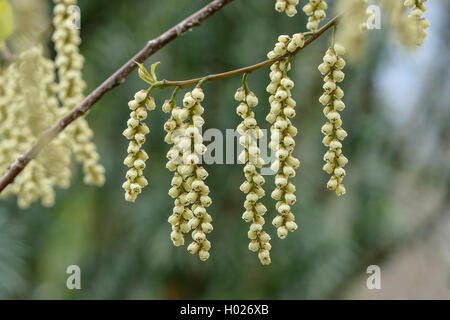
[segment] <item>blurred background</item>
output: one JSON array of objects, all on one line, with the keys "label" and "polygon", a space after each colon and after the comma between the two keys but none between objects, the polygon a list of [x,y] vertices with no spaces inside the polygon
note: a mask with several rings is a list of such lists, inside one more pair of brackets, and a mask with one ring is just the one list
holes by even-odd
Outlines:
[{"label": "blurred background", "polygon": [[[238,187],[243,180],[242,165],[209,165],[207,184],[211,187],[213,225],[211,257],[206,263],[171,244],[168,219],[174,203],[168,195],[171,175],[165,168],[167,146],[163,140],[166,115],[160,111],[152,112],[148,121],[151,131],[146,147],[150,157],[146,171],[150,184],[134,204],[125,202],[121,186],[126,170],[122,162],[126,154],[127,140],[121,135],[129,115],[127,103],[136,91],[147,86],[133,72],[124,84],[106,95],[87,116],[106,170],[107,182],[103,188],[84,186],[79,168],[74,166],[72,185],[68,190],[58,190],[56,205],[48,210],[37,203],[27,210],[18,210],[15,198],[0,201],[0,299],[353,299],[450,298],[450,90],[450,54],[450,5],[446,0],[428,1],[429,35],[420,49],[409,51],[397,44],[383,21],[381,30],[371,30],[365,54],[360,61],[346,68],[344,126],[349,135],[344,144],[344,152],[349,159],[346,181],[347,194],[339,198],[325,188],[328,174],[322,171],[324,149],[320,129],[324,119],[318,99],[321,93],[322,79],[317,68],[328,45],[330,32],[296,56],[290,75],[296,83],[293,93],[298,104],[295,124],[299,129],[295,154],[303,162],[294,181],[297,188],[297,202],[294,207],[299,229],[282,242],[269,222],[274,215],[274,202],[266,195],[264,202],[269,209],[266,226],[272,236],[272,265],[261,266],[256,255],[248,251],[247,224],[241,219],[244,197]],[[180,80],[233,69],[263,60],[279,34],[292,34],[305,29],[306,19],[302,13],[290,18],[273,10],[274,0],[236,0],[199,27],[177,39],[148,60],[146,66],[161,60],[158,72],[160,78]],[[203,0],[129,1],[80,0],[81,16],[82,53],[86,59],[84,72],[88,93],[152,39],[210,1]],[[205,128],[232,129],[241,121],[235,111],[234,91],[241,85],[240,76],[205,84]],[[268,70],[257,70],[249,76],[249,85],[261,99],[256,119],[266,128]],[[68,290],[66,269],[70,264],[81,267],[81,290]],[[381,290],[368,290],[366,268],[377,264],[381,269]],[[159,105],[172,94],[170,89],[154,93]],[[33,0],[29,5],[40,6],[50,14],[51,1]],[[267,175],[266,192],[269,196],[274,180]],[[54,52],[49,41],[47,54],[53,58]]]}]

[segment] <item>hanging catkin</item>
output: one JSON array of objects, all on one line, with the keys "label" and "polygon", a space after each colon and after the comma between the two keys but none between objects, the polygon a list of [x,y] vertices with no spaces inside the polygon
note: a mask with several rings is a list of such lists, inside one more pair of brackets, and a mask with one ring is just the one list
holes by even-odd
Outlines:
[{"label": "hanging catkin", "polygon": [[345,48],[339,44],[335,44],[333,48],[329,48],[323,58],[323,62],[319,67],[319,71],[325,76],[323,88],[325,91],[319,100],[324,107],[323,112],[328,121],[323,125],[321,130],[324,135],[323,144],[329,148],[323,158],[325,162],[323,170],[332,175],[327,184],[327,188],[336,192],[338,196],[345,194],[346,190],[342,182],[346,173],[343,167],[347,164],[348,160],[342,153],[342,142],[348,134],[342,127],[342,120],[339,112],[344,111],[345,105],[342,100],[345,92],[336,84],[343,81],[345,76],[342,70],[345,65],[345,61],[342,57],[345,53]]},{"label": "hanging catkin", "polygon": [[[81,42],[80,31],[72,26],[71,27],[72,18],[69,13],[69,7],[77,4],[77,0],[54,0],[55,4],[53,21],[55,29],[54,33],[52,37],[57,55],[55,62],[58,69],[59,82],[58,95],[63,107],[60,115],[62,115],[68,112],[80,103],[84,99],[83,92],[85,85],[81,71],[83,66],[84,60],[83,56],[79,53],[79,46]],[[70,126],[66,129],[68,138],[72,145],[77,161],[83,164],[84,182],[88,184],[103,186],[105,180],[104,173],[104,168],[98,162],[100,158],[95,145],[92,141],[93,133],[88,124],[85,118],[79,118]]]},{"label": "hanging catkin", "polygon": [[295,143],[294,138],[297,133],[296,127],[292,124],[291,120],[296,114],[295,109],[296,103],[291,94],[291,90],[294,86],[294,82],[286,75],[290,69],[290,57],[288,54],[293,52],[304,45],[304,38],[303,34],[299,33],[293,35],[291,39],[288,35],[280,35],[274,48],[268,55],[269,58],[285,57],[276,62],[271,66],[270,79],[271,81],[266,90],[271,94],[269,99],[270,105],[270,111],[266,119],[271,125],[271,139],[269,147],[275,153],[276,159],[271,166],[272,170],[276,172],[275,181],[275,189],[271,195],[273,199],[277,200],[276,207],[278,213],[271,223],[277,228],[278,238],[285,239],[289,231],[295,231],[297,227],[294,214],[292,212],[291,207],[296,201],[296,197],[294,193],[296,189],[294,184],[288,180],[294,177],[300,164],[299,160],[293,156]]},{"label": "hanging catkin", "polygon": [[251,240],[248,247],[252,252],[258,252],[258,258],[263,265],[267,265],[271,263],[270,253],[271,247],[269,234],[262,230],[265,223],[263,216],[268,209],[259,201],[265,194],[264,190],[262,187],[265,182],[265,178],[256,170],[263,166],[264,162],[260,154],[260,150],[257,144],[257,140],[262,137],[263,133],[257,124],[252,108],[256,107],[258,103],[258,99],[254,93],[248,89],[245,78],[244,79],[244,87],[239,88],[235,95],[235,100],[240,102],[236,110],[237,114],[244,120],[238,126],[237,130],[241,135],[239,142],[244,148],[239,157],[240,161],[245,165],[243,170],[246,179],[239,189],[247,195],[244,204],[245,211],[242,216],[243,220],[247,222],[252,222],[248,235]]}]

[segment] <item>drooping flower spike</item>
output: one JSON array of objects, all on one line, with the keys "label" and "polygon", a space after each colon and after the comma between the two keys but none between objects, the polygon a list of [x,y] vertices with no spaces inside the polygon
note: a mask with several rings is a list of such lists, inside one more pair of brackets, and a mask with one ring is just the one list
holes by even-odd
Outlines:
[{"label": "drooping flower spike", "polygon": [[186,199],[191,205],[192,217],[188,223],[192,231],[191,235],[193,240],[189,245],[187,249],[191,254],[198,254],[200,260],[205,261],[210,257],[209,251],[211,247],[211,243],[206,237],[213,229],[212,223],[212,218],[208,213],[206,208],[210,206],[212,202],[209,196],[210,189],[205,182],[208,175],[207,171],[200,164],[200,158],[206,151],[206,147],[203,143],[203,138],[200,131],[204,123],[202,116],[204,109],[200,104],[204,99],[204,92],[198,85],[194,90],[185,94],[183,101],[183,105],[188,111],[187,126],[184,133],[186,144],[181,146],[183,147],[182,172],[185,177],[185,188],[187,192]]},{"label": "drooping flower spike", "polygon": [[124,161],[124,163],[129,169],[126,174],[126,180],[122,186],[125,191],[125,198],[127,201],[134,202],[148,182],[143,173],[146,166],[146,161],[149,157],[143,147],[146,140],[146,136],[150,131],[145,122],[144,122],[148,115],[147,111],[151,111],[155,109],[156,106],[153,98],[149,96],[151,90],[141,90],[135,94],[134,99],[129,102],[128,105],[131,111],[129,120],[127,122],[127,129],[123,130],[123,134],[130,142],[127,150],[128,154]]},{"label": "drooping flower spike", "polygon": [[187,199],[188,187],[185,181],[188,176],[187,171],[182,169],[183,149],[182,145],[185,143],[184,137],[184,131],[188,125],[185,121],[189,115],[189,111],[185,108],[176,107],[176,93],[179,89],[178,86],[172,98],[165,101],[162,108],[165,113],[171,112],[171,116],[167,121],[164,126],[165,131],[167,132],[165,140],[171,147],[167,154],[168,161],[166,166],[170,171],[174,172],[171,183],[172,187],[169,191],[169,195],[174,199],[174,207],[171,215],[168,220],[172,227],[171,240],[175,246],[179,246],[184,245],[184,234],[189,232],[191,228],[188,221],[194,216],[189,206],[189,202]]},{"label": "drooping flower spike", "polygon": [[[45,130],[57,121],[60,109],[55,94],[54,64],[43,56],[43,50],[41,46],[36,46],[22,52],[6,71],[2,82],[3,92],[0,96],[0,174],[3,175],[9,165],[28,149]],[[2,198],[13,194],[17,195],[19,208],[28,208],[33,202],[40,200],[43,205],[48,207],[53,205],[55,200],[54,186],[65,188],[70,184],[70,161],[71,151],[67,147],[65,138],[63,133],[55,139],[45,148],[45,152],[40,153],[32,163],[23,170],[22,174],[15,179],[2,194]]]},{"label": "drooping flower spike", "polygon": [[368,22],[373,13],[368,7],[368,0],[338,0],[336,4],[336,12],[346,12],[342,19],[337,30],[335,28],[336,36],[335,34],[336,41],[346,48],[347,53],[346,54],[350,61],[358,61],[358,58],[362,55],[369,28]]},{"label": "drooping flower spike", "polygon": [[[77,4],[77,0],[54,0],[55,6],[53,12],[53,22],[55,29],[52,38],[55,46],[56,56],[55,63],[57,67],[59,80],[58,95],[62,105],[60,116],[67,114],[70,110],[77,106],[84,98],[83,91],[86,85],[82,76],[82,69],[84,62],[84,58],[79,51],[79,46],[81,43],[80,30],[71,27],[72,18],[69,8]],[[101,186],[105,183],[104,167],[98,163],[100,157],[97,151],[96,145],[92,142],[93,132],[90,128],[85,118],[80,118],[66,129],[67,143],[72,145],[77,161],[83,164],[84,179],[84,183]]]},{"label": "drooping flower spike", "polygon": [[167,155],[168,161],[166,167],[174,173],[169,194],[174,200],[173,214],[169,217],[169,222],[172,226],[171,238],[175,246],[184,245],[184,233],[191,231],[193,240],[186,249],[192,254],[198,254],[201,261],[208,260],[211,244],[205,236],[213,230],[211,217],[205,209],[210,206],[212,202],[209,196],[209,188],[205,183],[208,173],[200,164],[200,158],[206,151],[206,147],[203,143],[203,138],[200,131],[204,123],[202,116],[204,109],[200,103],[204,98],[203,90],[199,86],[184,95],[183,102],[183,107],[177,107],[175,102],[176,94],[179,88],[175,89],[172,99],[164,101],[163,112],[171,112],[171,116],[165,125],[166,134],[165,141],[172,146]]},{"label": "drooping flower spike", "polygon": [[338,196],[345,194],[346,190],[342,182],[346,172],[343,167],[347,164],[348,160],[342,153],[342,141],[346,138],[347,133],[342,127],[342,120],[339,112],[344,111],[345,105],[342,100],[344,93],[338,84],[343,81],[345,76],[342,70],[345,66],[345,61],[342,56],[345,54],[345,48],[339,44],[335,44],[332,48],[330,47],[323,58],[323,63],[319,65],[318,69],[324,77],[323,93],[319,100],[324,107],[323,112],[327,119],[327,122],[322,127],[321,131],[325,136],[322,141],[325,146],[329,147],[323,158],[325,162],[323,170],[332,175],[327,184],[327,188],[336,192]]},{"label": "drooping flower spike", "polygon": [[[296,201],[295,190],[295,185],[288,180],[294,177],[299,166],[300,162],[293,154],[295,143],[294,138],[297,134],[297,130],[290,120],[295,117],[295,109],[296,103],[291,94],[291,90],[294,86],[294,82],[286,75],[290,69],[290,56],[288,55],[286,57],[274,63],[271,67],[270,77],[271,83],[267,86],[267,90],[271,95],[269,99],[270,105],[270,111],[266,118],[267,121],[272,124],[271,129],[271,139],[269,147],[275,153],[276,159],[271,166],[272,170],[276,172],[275,181],[275,189],[271,195],[273,199],[277,200],[276,207],[278,213],[271,223],[277,228],[278,238],[285,239],[289,231],[293,231],[297,229],[297,225],[291,207]],[[304,45],[304,38],[303,34],[299,33],[291,37],[284,35],[279,37],[274,49],[268,55],[269,59],[280,57],[293,52]]]},{"label": "drooping flower spike", "polygon": [[265,180],[257,170],[264,165],[264,161],[261,157],[257,141],[263,134],[262,130],[258,127],[252,108],[256,107],[258,103],[258,99],[254,93],[248,89],[246,81],[247,75],[244,75],[243,86],[236,91],[235,100],[240,102],[236,110],[237,114],[244,120],[238,126],[237,130],[241,135],[239,142],[245,149],[239,154],[239,160],[245,165],[243,170],[246,180],[241,184],[240,190],[247,195],[244,204],[245,211],[242,216],[243,221],[252,223],[248,232],[248,236],[250,240],[249,249],[254,252],[258,252],[258,257],[262,265],[267,265],[271,263],[270,253],[271,247],[269,242],[271,238],[268,233],[263,231],[263,226],[265,223],[263,216],[267,210],[265,206],[259,201],[265,194],[263,187]]}]

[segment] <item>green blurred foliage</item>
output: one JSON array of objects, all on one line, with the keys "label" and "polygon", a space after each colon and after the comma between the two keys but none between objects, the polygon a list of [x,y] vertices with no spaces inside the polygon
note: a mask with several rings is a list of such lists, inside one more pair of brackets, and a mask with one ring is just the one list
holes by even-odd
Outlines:
[{"label": "green blurred foliage", "polygon": [[[211,258],[205,263],[186,253],[185,247],[175,248],[169,239],[170,225],[166,222],[172,208],[172,201],[167,194],[172,176],[165,168],[167,146],[164,142],[163,124],[168,116],[159,111],[152,112],[149,118],[150,134],[146,147],[151,157],[146,172],[150,184],[134,204],[125,202],[121,186],[126,169],[123,165],[127,143],[121,134],[128,117],[127,103],[136,91],[147,86],[133,73],[124,84],[109,93],[92,109],[87,118],[95,133],[95,140],[106,168],[107,182],[101,189],[82,184],[79,168],[75,168],[72,187],[58,192],[56,206],[46,209],[37,204],[25,212],[17,209],[14,198],[0,203],[0,298],[113,299],[292,299],[333,298],[344,296],[347,283],[370,264],[377,264],[392,247],[408,243],[427,215],[448,213],[449,147],[448,72],[439,66],[450,63],[447,54],[436,57],[440,61],[426,68],[440,80],[425,83],[412,119],[399,124],[384,105],[385,101],[376,91],[377,75],[386,65],[386,57],[391,47],[386,30],[372,30],[365,57],[357,64],[346,68],[344,126],[349,133],[343,147],[349,161],[346,180],[347,194],[339,199],[325,188],[328,176],[321,170],[323,152],[321,126],[324,120],[318,98],[321,93],[322,80],[317,68],[330,39],[326,35],[297,56],[290,74],[296,84],[293,93],[298,103],[295,125],[300,129],[295,153],[303,163],[295,179],[298,199],[294,209],[300,228],[285,240],[279,240],[270,222],[274,214],[274,203],[269,197],[274,180],[267,176],[265,204],[269,208],[266,225],[272,236],[272,264],[268,267],[261,266],[255,254],[248,251],[247,225],[241,218],[244,195],[238,190],[243,178],[241,165],[212,165],[207,167],[213,203],[210,209],[215,229],[211,236]],[[162,61],[157,70],[160,78],[179,80],[241,67],[264,59],[279,34],[291,34],[304,29],[306,18],[301,14],[291,19],[274,11],[272,0],[236,0],[197,28],[171,43],[149,59],[145,64]],[[81,13],[82,51],[86,59],[84,71],[88,93],[152,39],[208,2],[204,0],[130,1],[80,0]],[[240,86],[240,77],[205,84],[205,128],[232,129],[241,121],[235,112],[234,90]],[[269,109],[265,87],[268,82],[268,71],[257,70],[249,76],[250,87],[261,99],[256,119],[265,127],[265,114]],[[82,291],[66,289],[66,267],[73,264],[80,266],[82,273]],[[170,90],[154,92],[159,105],[171,94]],[[448,9],[441,38],[448,38]],[[434,138],[432,145],[423,139],[425,131]],[[427,154],[421,154],[423,145],[428,145]]]}]

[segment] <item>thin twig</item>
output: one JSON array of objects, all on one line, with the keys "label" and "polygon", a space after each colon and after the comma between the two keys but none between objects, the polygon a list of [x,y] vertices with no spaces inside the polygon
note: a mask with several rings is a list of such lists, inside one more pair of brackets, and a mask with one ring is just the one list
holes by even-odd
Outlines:
[{"label": "thin twig", "polygon": [[253,65],[222,73],[209,75],[198,78],[188,80],[176,81],[163,80],[162,88],[170,86],[175,86],[184,87],[198,83],[204,79],[207,78],[208,81],[212,81],[246,73],[250,73],[256,70],[270,65],[277,61],[282,59],[287,56],[291,56],[295,55],[310,44],[319,37],[326,31],[333,26],[335,26],[338,21],[341,17],[341,15],[337,15],[321,28],[312,34],[305,42],[304,46],[291,53],[285,55],[277,58],[266,60]]},{"label": "thin twig", "polygon": [[13,182],[15,178],[40,151],[46,146],[62,131],[71,123],[81,116],[85,115],[90,108],[103,97],[104,94],[123,83],[126,77],[137,67],[134,61],[142,62],[170,42],[194,27],[198,26],[205,20],[221,9],[233,0],[215,0],[210,3],[189,17],[179,23],[156,38],[148,42],[146,46],[92,92],[78,105],[74,108],[54,125],[43,133],[32,147],[18,158],[15,162],[8,167],[8,170],[0,180],[0,193],[8,185]]}]

